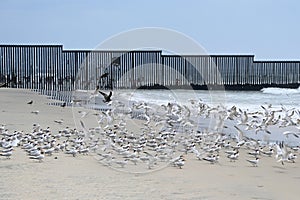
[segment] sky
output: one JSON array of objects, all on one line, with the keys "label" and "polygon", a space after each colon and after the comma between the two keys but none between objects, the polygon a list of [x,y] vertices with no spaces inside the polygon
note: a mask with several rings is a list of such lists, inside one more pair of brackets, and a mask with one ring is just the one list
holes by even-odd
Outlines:
[{"label": "sky", "polygon": [[255,60],[300,60],[300,11],[300,0],[179,0],[63,0],[0,0],[0,44],[63,44],[65,49],[93,49],[100,43],[117,34],[137,28],[150,27],[166,28],[177,31],[188,36],[200,44],[210,54],[246,54],[255,55]]}]

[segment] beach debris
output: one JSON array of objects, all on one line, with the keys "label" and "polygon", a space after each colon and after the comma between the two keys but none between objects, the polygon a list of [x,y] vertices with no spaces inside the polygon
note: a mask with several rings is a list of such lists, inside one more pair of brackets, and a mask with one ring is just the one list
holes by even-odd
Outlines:
[{"label": "beach debris", "polygon": [[64,103],[61,103],[60,107],[65,107],[67,105],[66,102],[62,102]]},{"label": "beach debris", "polygon": [[39,114],[40,111],[38,110],[35,110],[33,111],[30,112],[37,115],[38,114]]},{"label": "beach debris", "polygon": [[61,124],[65,121],[62,119],[58,120],[54,120],[54,122],[58,124]]}]

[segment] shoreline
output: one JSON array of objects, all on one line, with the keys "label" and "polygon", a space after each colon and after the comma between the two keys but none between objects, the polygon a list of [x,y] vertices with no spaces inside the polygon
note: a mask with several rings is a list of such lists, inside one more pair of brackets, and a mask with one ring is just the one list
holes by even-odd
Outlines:
[{"label": "shoreline", "polygon": [[265,88],[280,88],[295,89],[299,88],[300,84],[298,83],[294,83],[290,84],[239,84],[231,85],[227,84],[221,85],[201,85],[193,84],[189,85],[171,86],[166,86],[158,84],[150,85],[149,86],[145,85],[143,85],[136,88],[138,89],[147,89],[151,90],[160,89],[171,90],[175,89],[200,90],[211,90],[216,91],[220,90],[235,91],[259,91]]}]

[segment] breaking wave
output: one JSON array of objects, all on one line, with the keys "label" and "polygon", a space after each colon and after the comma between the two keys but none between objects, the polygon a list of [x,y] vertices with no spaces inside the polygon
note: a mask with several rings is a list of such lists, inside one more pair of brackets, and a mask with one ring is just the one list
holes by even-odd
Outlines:
[{"label": "breaking wave", "polygon": [[261,92],[267,94],[288,94],[286,95],[291,94],[300,94],[300,87],[296,88],[298,89],[286,88],[281,88],[272,87],[268,88],[265,88],[261,89]]}]

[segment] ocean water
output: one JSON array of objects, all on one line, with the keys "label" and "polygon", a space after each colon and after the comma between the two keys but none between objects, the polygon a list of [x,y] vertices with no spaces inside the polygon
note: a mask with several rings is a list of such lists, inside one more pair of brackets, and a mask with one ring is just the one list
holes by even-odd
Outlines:
[{"label": "ocean water", "polygon": [[260,91],[219,91],[189,90],[128,90],[118,91],[117,94],[121,97],[125,98],[129,101],[143,101],[155,104],[165,104],[169,102],[175,102],[183,104],[187,104],[189,99],[200,100],[205,103],[214,106],[221,104],[226,107],[230,108],[234,105],[243,110],[253,111],[262,110],[261,105],[267,105],[272,104],[272,107],[277,108],[281,108],[282,105],[288,109],[295,108],[300,110],[300,88],[296,89],[278,88],[265,88]]}]

